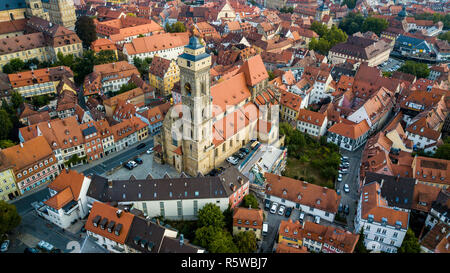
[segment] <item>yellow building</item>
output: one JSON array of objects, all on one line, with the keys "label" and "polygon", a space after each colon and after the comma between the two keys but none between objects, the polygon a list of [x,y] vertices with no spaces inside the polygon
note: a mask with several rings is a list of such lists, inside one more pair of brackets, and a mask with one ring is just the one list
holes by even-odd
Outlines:
[{"label": "yellow building", "polygon": [[302,245],[302,225],[299,221],[293,222],[291,218],[289,220],[280,222],[279,231],[278,230],[279,235],[278,242],[281,243],[287,243],[285,244],[301,247]]},{"label": "yellow building", "polygon": [[43,8],[48,11],[49,17],[51,22],[55,24],[59,24],[69,29],[73,30],[75,27],[76,18],[74,5],[73,0],[42,0]]},{"label": "yellow building", "polygon": [[158,56],[155,56],[152,61],[151,65],[149,69],[149,79],[150,85],[159,90],[160,94],[164,96],[170,95],[174,84],[180,80],[180,70],[175,60],[170,60],[162,58]]},{"label": "yellow building", "polygon": [[7,201],[12,200],[19,195],[16,185],[15,177],[13,171],[13,166],[14,165],[9,162],[4,154],[0,152],[0,200],[2,200]]}]

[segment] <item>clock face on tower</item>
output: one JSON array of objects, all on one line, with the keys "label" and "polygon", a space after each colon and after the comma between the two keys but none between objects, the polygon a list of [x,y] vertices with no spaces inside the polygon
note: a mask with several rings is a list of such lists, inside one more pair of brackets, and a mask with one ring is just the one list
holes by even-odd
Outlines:
[{"label": "clock face on tower", "polygon": [[185,86],[186,93],[189,97],[191,94],[191,87],[189,83],[186,83]]}]

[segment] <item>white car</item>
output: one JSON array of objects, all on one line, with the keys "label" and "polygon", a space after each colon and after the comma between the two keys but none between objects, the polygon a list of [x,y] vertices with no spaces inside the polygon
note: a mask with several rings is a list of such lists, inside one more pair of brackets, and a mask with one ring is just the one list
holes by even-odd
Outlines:
[{"label": "white car", "polygon": [[232,157],[228,157],[226,160],[233,165],[235,165],[239,162],[238,161],[236,158]]},{"label": "white car", "polygon": [[285,206],[283,205],[282,204],[279,208],[278,213],[279,215],[283,215],[285,210]]},{"label": "white car", "polygon": [[148,154],[151,154],[153,151],[153,147],[149,149],[145,152]]},{"label": "white car", "polygon": [[278,205],[275,201],[273,204],[272,202],[272,206],[270,210],[271,213],[274,214],[276,213]]},{"label": "white car", "polygon": [[342,182],[342,177],[338,177],[337,181],[340,182]]},{"label": "white car", "polygon": [[133,168],[138,166],[138,164],[134,161],[129,161],[129,163],[128,161],[129,165],[133,167]]},{"label": "white car", "polygon": [[0,252],[6,252],[8,250],[10,242],[9,240],[5,240],[1,245],[0,250]]},{"label": "white car", "polygon": [[344,187],[344,192],[349,193],[350,191],[348,184],[345,184]]},{"label": "white car", "polygon": [[320,216],[315,216],[314,221],[317,225],[318,224],[320,223]]}]

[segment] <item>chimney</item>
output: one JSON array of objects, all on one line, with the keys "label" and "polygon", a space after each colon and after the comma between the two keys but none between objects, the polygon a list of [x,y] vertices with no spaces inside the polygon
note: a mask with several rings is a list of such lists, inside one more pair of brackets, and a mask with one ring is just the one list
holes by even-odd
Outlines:
[{"label": "chimney", "polygon": [[237,179],[241,186],[243,183],[243,178],[240,176],[239,175]]},{"label": "chimney", "polygon": [[23,148],[23,143],[21,141],[20,144],[21,148]]},{"label": "chimney", "polygon": [[112,188],[113,184],[111,179],[108,179],[108,187],[111,188]]}]

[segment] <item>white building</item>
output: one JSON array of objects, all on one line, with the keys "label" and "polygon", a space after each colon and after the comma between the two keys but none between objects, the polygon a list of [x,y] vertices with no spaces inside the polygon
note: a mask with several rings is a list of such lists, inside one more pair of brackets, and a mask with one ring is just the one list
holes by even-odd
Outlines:
[{"label": "white building", "polygon": [[288,207],[299,209],[307,214],[318,216],[322,219],[333,223],[336,214],[337,214],[341,197],[334,190],[290,178],[277,175],[266,172],[264,176],[266,179],[266,199]]},{"label": "white building", "polygon": [[316,112],[305,109],[300,109],[298,116],[297,125],[297,130],[308,134],[314,137],[318,137],[322,136],[326,133],[327,129],[327,125],[328,119],[326,114]]},{"label": "white building", "polygon": [[364,244],[368,250],[377,251],[381,251],[391,253],[396,253],[398,249],[401,245],[408,228],[409,218],[409,211],[389,206],[387,200],[381,196],[381,186],[377,181],[364,186],[361,190],[361,194],[358,205],[355,221],[355,230],[359,232],[363,228],[365,237]]},{"label": "white building", "polygon": [[88,215],[89,211],[86,194],[90,184],[91,179],[75,171],[66,169],[48,186],[51,196],[49,199],[42,202],[34,202],[32,205],[38,214],[61,228],[68,228],[74,220],[82,219]]},{"label": "white building", "polygon": [[364,118],[360,123],[356,124],[346,120],[343,122],[337,123],[331,126],[328,130],[327,142],[331,142],[337,145],[341,148],[345,149],[349,151],[353,151],[361,146],[366,142],[369,132],[370,128],[366,120]]}]

